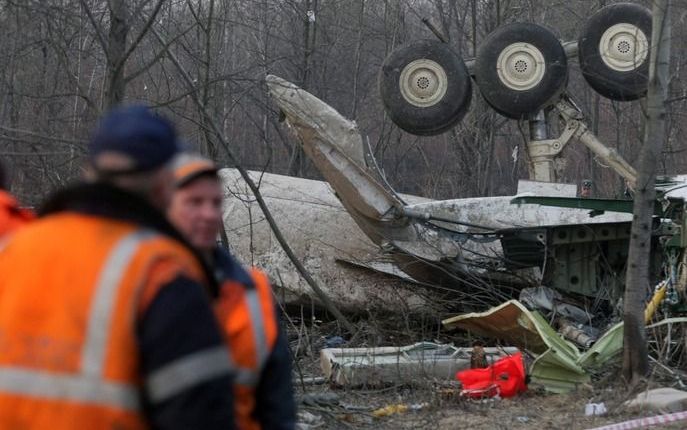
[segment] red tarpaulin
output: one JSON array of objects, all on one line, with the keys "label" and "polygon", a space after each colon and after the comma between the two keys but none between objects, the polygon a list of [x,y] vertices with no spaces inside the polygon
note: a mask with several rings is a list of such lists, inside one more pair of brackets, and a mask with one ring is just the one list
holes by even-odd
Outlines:
[{"label": "red tarpaulin", "polygon": [[511,356],[500,359],[487,368],[466,370],[457,372],[456,379],[461,382],[463,389],[463,394],[475,398],[493,397],[497,395],[504,397],[512,397],[522,392],[526,391],[525,371],[521,353],[519,352]]}]

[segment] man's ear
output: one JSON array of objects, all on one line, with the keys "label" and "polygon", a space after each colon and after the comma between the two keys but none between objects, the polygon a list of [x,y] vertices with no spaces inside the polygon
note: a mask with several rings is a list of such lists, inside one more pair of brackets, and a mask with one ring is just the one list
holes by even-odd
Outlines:
[{"label": "man's ear", "polygon": [[149,193],[148,198],[153,205],[165,213],[170,204],[174,190],[174,177],[171,169],[164,168],[152,175],[150,187],[148,190]]},{"label": "man's ear", "polygon": [[83,165],[81,175],[85,182],[95,182],[97,179],[97,175],[95,170],[93,166],[89,164],[88,164],[84,166]]}]

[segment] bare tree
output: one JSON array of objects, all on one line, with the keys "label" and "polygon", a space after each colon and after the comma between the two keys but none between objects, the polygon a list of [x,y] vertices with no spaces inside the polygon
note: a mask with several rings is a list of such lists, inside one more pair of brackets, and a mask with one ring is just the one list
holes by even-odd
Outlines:
[{"label": "bare tree", "polygon": [[670,0],[655,0],[653,8],[652,39],[646,114],[647,118],[647,125],[638,168],[637,186],[634,201],[633,217],[624,300],[624,337],[623,374],[627,381],[634,385],[648,374],[648,352],[644,324],[644,300],[649,284],[649,254],[651,247],[653,214],[655,205],[655,184],[656,170],[665,138],[666,103],[669,80],[670,38]]},{"label": "bare tree", "polygon": [[[562,40],[574,40],[591,7],[598,7],[607,1],[572,0],[552,3],[535,0],[422,0],[326,2],[311,0],[235,0],[230,2],[183,0],[0,0],[0,24],[3,28],[0,55],[0,145],[14,172],[14,188],[26,200],[37,202],[48,190],[76,177],[86,135],[102,108],[127,100],[143,100],[173,115],[184,135],[222,162],[227,161],[201,114],[167,58],[166,50],[170,48],[193,77],[204,104],[225,135],[229,136],[244,167],[318,178],[296,153],[297,147],[283,134],[260,79],[269,72],[300,84],[342,112],[353,117],[371,142],[377,158],[398,191],[440,198],[451,198],[513,192],[518,178],[527,175],[524,159],[512,160],[513,150],[523,142],[516,123],[499,116],[481,98],[476,85],[469,115],[451,133],[423,138],[403,132],[385,116],[377,89],[378,71],[385,57],[404,43],[433,37],[421,20],[425,17],[437,23],[453,48],[467,60],[473,56],[486,36],[501,24],[528,19],[560,31]],[[638,103],[619,104],[594,95],[571,61],[569,91],[581,101],[596,133],[633,163],[640,149],[644,126]],[[562,177],[571,180],[594,177],[600,197],[620,192],[617,178],[582,148],[573,145],[565,150],[569,162]],[[667,126],[670,132],[662,169],[677,171],[687,169],[687,151],[679,138],[687,128],[686,117],[675,112]],[[687,105],[683,89],[687,68],[680,67],[686,60],[674,54],[676,67],[670,90],[677,112]],[[151,27],[164,32],[169,46],[160,47],[147,29]],[[679,52],[687,31],[676,25],[675,52]],[[685,2],[673,2],[673,12],[680,17],[687,9]]]},{"label": "bare tree", "polygon": [[111,0],[107,2],[109,27],[106,35],[101,24],[93,12],[93,6],[89,5],[86,0],[81,0],[81,4],[89,19],[107,60],[107,69],[105,85],[104,107],[108,108],[121,103],[124,99],[126,84],[128,80],[125,74],[125,65],[128,59],[145,36],[160,10],[164,0],[158,0],[154,7],[149,19],[142,28],[132,43],[127,44],[128,35],[132,27],[132,16],[137,16],[149,2],[149,0],[143,0],[130,11],[127,0]]}]

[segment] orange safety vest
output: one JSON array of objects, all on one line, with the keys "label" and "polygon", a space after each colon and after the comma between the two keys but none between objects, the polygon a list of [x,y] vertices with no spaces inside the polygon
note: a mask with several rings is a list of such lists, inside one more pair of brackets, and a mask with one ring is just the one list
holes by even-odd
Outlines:
[{"label": "orange safety vest", "polygon": [[224,330],[236,375],[234,392],[235,398],[235,411],[238,428],[244,430],[261,429],[254,415],[256,400],[256,390],[265,364],[276,343],[278,328],[270,283],[266,275],[254,267],[250,272],[254,287],[246,286],[234,280],[227,280],[222,284],[220,294],[215,306],[219,321]]},{"label": "orange safety vest", "polygon": [[[139,358],[135,332],[136,322],[162,286],[182,273],[196,280],[204,279],[199,265],[187,250],[174,241],[152,231],[124,222],[73,213],[61,213],[42,219],[18,231],[0,254],[0,429],[146,429],[147,425],[141,410],[140,393],[144,383],[153,402],[156,395],[163,395],[170,382],[155,373],[143,382],[139,372]],[[223,348],[224,360],[229,360]]]},{"label": "orange safety vest", "polygon": [[29,210],[20,208],[15,198],[10,194],[0,189],[0,241],[2,241],[4,236],[25,224],[34,219],[33,213]]}]

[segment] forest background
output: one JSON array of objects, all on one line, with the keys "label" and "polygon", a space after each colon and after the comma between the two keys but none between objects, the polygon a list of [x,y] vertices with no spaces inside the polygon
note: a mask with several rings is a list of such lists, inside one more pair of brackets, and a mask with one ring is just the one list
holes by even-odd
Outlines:
[{"label": "forest background", "polygon": [[[548,27],[563,41],[575,41],[588,16],[611,1],[595,0],[84,0],[0,0],[0,146],[0,158],[9,166],[12,189],[25,204],[38,204],[50,191],[79,177],[89,133],[100,115],[111,106],[123,102],[147,102],[175,121],[188,144],[230,168],[229,157],[191,96],[196,94],[220,128],[237,160],[244,168],[311,178],[320,178],[280,122],[263,80],[269,72],[300,85],[356,122],[396,191],[440,199],[515,193],[518,179],[529,176],[525,148],[527,126],[500,116],[485,103],[475,85],[469,115],[454,129],[434,137],[416,137],[397,128],[384,113],[378,90],[378,75],[382,62],[392,51],[411,41],[435,38],[421,20],[428,17],[449,40],[450,45],[466,60],[473,58],[484,38],[499,25],[512,22],[532,22]],[[583,80],[577,61],[570,61],[569,92],[586,115],[590,128],[609,146],[617,149],[632,165],[636,163],[645,128],[642,102],[623,103],[608,100],[595,93]],[[658,174],[687,172],[686,116],[687,96],[685,61],[687,1],[681,0],[673,4],[672,60],[666,133]],[[620,197],[626,189],[623,181],[581,144],[568,145],[562,181],[577,184],[591,178],[596,196]],[[191,77],[191,87],[181,73]],[[650,7],[650,1],[637,1]]]}]

